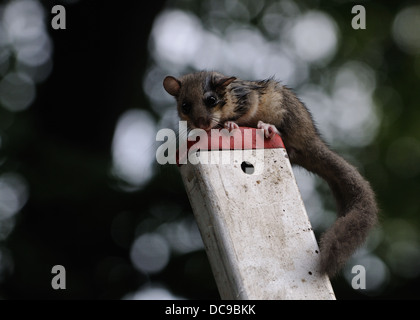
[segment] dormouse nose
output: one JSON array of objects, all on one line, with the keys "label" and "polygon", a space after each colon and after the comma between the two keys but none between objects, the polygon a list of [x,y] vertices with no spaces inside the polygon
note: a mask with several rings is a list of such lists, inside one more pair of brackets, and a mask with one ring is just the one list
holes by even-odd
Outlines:
[{"label": "dormouse nose", "polygon": [[210,119],[203,117],[198,117],[196,121],[195,122],[196,127],[199,128],[206,130],[210,129]]}]

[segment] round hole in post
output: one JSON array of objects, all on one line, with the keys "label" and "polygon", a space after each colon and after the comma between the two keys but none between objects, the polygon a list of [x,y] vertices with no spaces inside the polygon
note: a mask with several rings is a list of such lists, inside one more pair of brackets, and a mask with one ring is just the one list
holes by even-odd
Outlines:
[{"label": "round hole in post", "polygon": [[244,160],[241,164],[241,168],[244,173],[249,174],[253,174],[255,170],[254,165],[249,162],[245,161]]}]

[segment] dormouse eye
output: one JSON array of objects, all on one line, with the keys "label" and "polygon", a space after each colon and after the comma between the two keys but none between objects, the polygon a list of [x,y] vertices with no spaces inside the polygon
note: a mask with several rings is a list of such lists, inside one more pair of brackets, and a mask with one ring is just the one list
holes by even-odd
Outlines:
[{"label": "dormouse eye", "polygon": [[188,114],[191,110],[191,104],[187,102],[183,102],[181,106],[181,110],[184,114]]},{"label": "dormouse eye", "polygon": [[205,102],[206,106],[211,107],[213,107],[217,105],[217,101],[216,97],[212,96],[208,96],[207,98],[206,96]]}]

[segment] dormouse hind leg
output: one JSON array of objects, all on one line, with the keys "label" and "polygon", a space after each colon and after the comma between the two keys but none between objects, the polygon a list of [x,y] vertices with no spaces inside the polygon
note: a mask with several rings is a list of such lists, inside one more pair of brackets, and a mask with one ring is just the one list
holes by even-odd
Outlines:
[{"label": "dormouse hind leg", "polygon": [[264,131],[265,137],[271,139],[277,134],[281,135],[280,134],[276,127],[274,125],[265,123],[261,121],[259,121],[257,125],[258,129],[263,129]]},{"label": "dormouse hind leg", "polygon": [[238,123],[237,125],[235,122],[231,121],[227,121],[224,123],[224,127],[229,130],[229,132],[235,129],[239,129]]}]

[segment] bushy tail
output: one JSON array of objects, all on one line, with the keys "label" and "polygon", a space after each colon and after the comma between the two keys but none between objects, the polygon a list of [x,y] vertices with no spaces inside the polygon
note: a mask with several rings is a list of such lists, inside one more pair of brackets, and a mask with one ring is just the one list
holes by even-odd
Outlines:
[{"label": "bushy tail", "polygon": [[333,277],[344,265],[357,248],[361,246],[365,241],[371,228],[376,224],[378,210],[374,193],[370,185],[355,168],[338,155],[332,151],[320,140],[311,143],[304,152],[294,153],[291,157],[291,162],[295,164],[299,165],[323,178],[329,185],[333,193],[337,203],[339,217],[335,222],[330,229],[325,232],[321,237],[320,243],[321,259],[321,271]]}]

